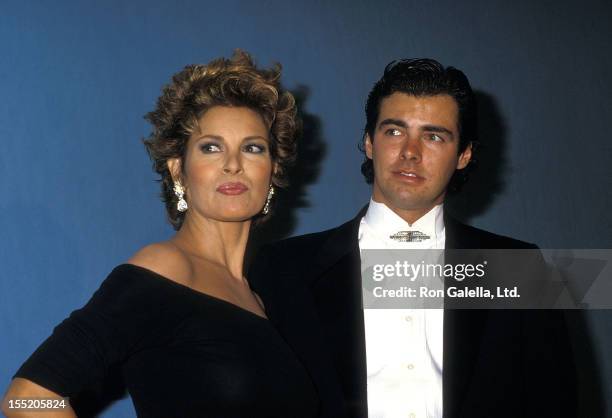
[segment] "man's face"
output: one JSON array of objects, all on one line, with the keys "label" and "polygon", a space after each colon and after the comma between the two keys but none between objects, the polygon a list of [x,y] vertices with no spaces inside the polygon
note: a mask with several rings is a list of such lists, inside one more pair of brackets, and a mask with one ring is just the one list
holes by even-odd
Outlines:
[{"label": "man's face", "polygon": [[445,94],[432,96],[414,96],[402,93],[395,93],[382,100],[373,138],[366,136],[366,155],[373,160],[374,171],[373,200],[384,204],[412,223],[422,216],[435,206],[443,202],[447,186],[455,170],[465,168],[471,157],[471,148],[467,147],[463,153],[459,154],[458,107],[455,100],[450,96]]}]

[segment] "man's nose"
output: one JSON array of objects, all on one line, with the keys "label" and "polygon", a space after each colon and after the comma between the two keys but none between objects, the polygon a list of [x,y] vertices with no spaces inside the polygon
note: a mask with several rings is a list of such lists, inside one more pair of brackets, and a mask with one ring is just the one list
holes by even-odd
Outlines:
[{"label": "man's nose", "polygon": [[400,158],[406,160],[410,160],[418,163],[421,159],[422,151],[422,143],[419,137],[415,136],[408,136],[404,141],[401,148],[400,153]]}]

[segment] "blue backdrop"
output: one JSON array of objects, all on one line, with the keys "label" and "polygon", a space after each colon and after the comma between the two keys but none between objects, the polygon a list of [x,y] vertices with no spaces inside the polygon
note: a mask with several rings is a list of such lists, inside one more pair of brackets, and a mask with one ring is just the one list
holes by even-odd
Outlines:
[{"label": "blue backdrop", "polygon": [[[612,58],[610,52],[612,8],[607,1],[413,1],[194,1],[2,1],[0,13],[0,211],[0,389],[4,391],[17,367],[67,314],[86,302],[109,271],[143,245],[169,237],[172,231],[166,220],[150,164],[140,140],[150,131],[142,116],[151,110],[163,84],[187,63],[205,63],[238,47],[250,51],[263,66],[279,60],[283,65],[285,85],[299,94],[307,126],[295,196],[286,196],[287,207],[279,213],[283,226],[275,235],[294,235],[332,227],[352,217],[368,199],[370,190],[359,173],[362,156],[356,148],[364,125],[363,110],[366,94],[390,60],[403,57],[431,57],[466,71],[482,104],[483,161],[472,185],[452,204],[457,215],[477,226],[537,243],[544,248],[610,248],[612,243],[611,190],[612,142],[608,139],[612,117]],[[612,398],[612,322],[607,312],[589,312],[587,322],[595,363],[581,364],[583,381],[599,376],[602,398]],[[114,404],[103,416],[113,417],[134,416],[130,400]],[[593,407],[593,384],[585,384],[583,408]]]}]

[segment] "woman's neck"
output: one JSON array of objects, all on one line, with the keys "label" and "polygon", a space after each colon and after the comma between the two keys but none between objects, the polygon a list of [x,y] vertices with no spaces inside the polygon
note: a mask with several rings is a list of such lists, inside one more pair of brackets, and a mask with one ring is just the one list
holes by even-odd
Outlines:
[{"label": "woman's neck", "polygon": [[251,221],[226,222],[202,218],[195,220],[187,216],[181,228],[170,241],[190,255],[218,265],[228,270],[232,276],[241,281],[243,280],[243,268],[244,256],[249,235]]}]

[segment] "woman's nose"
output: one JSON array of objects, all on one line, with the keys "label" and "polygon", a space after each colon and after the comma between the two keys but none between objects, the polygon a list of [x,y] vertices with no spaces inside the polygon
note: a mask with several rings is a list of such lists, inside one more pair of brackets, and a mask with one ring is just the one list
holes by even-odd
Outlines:
[{"label": "woman's nose", "polygon": [[239,174],[242,170],[242,165],[240,156],[240,152],[231,152],[227,154],[227,156],[223,169],[224,174]]}]

